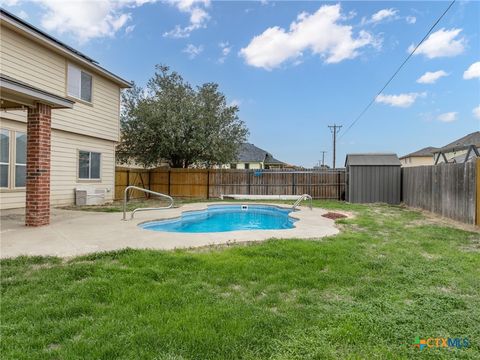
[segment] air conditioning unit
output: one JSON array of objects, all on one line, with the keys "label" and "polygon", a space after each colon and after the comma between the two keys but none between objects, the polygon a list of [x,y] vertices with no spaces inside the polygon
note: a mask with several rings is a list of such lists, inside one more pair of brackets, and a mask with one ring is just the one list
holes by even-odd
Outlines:
[{"label": "air conditioning unit", "polygon": [[86,187],[77,187],[75,190],[75,203],[77,206],[90,205],[101,205],[105,203],[105,189],[101,189],[93,187],[89,187],[85,186]]}]

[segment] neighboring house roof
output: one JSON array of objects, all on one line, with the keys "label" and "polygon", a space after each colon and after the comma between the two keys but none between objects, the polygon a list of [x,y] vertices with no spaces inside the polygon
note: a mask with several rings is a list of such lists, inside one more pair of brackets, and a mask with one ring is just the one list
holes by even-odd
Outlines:
[{"label": "neighboring house roof", "polygon": [[46,33],[11,13],[0,7],[0,19],[10,26],[21,30],[26,33],[32,38],[43,41],[43,42],[48,44],[52,48],[63,53],[68,54],[74,59],[90,68],[95,70],[116,83],[123,88],[127,88],[133,86],[130,82],[116,75],[100,66],[96,61],[77,50],[71,47],[50,35]]},{"label": "neighboring house roof", "polygon": [[262,162],[266,164],[284,164],[284,163],[274,158],[271,154],[264,150],[250,143],[243,143],[240,147],[238,153],[236,161],[239,162],[246,162],[244,163],[253,162]]},{"label": "neighboring house roof", "polygon": [[477,147],[480,147],[480,131],[476,131],[467,135],[448,144],[443,147],[436,150],[435,153],[442,152],[447,153],[445,152],[450,152],[462,150],[467,149],[469,146],[474,145]]},{"label": "neighboring house roof", "polygon": [[362,154],[347,154],[345,162],[345,166],[400,166],[401,164],[396,154],[392,153],[366,153]]},{"label": "neighboring house roof", "polygon": [[412,157],[422,157],[433,156],[434,151],[438,150],[438,148],[429,146],[412,153],[405,155],[399,158],[402,159]]}]

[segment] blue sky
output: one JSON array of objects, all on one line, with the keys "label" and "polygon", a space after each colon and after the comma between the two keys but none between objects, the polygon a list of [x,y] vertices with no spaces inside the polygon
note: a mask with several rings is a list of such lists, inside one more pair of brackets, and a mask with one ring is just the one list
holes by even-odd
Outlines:
[{"label": "blue sky", "polygon": [[[97,60],[101,65],[123,77],[143,85],[153,73],[155,64],[166,64],[183,75],[186,80],[195,85],[210,81],[217,82],[230,101],[240,106],[240,115],[250,129],[250,142],[269,151],[282,161],[310,167],[320,159],[322,149],[327,151],[327,163],[331,163],[332,141],[328,125],[336,123],[347,127],[375,95],[407,55],[409,47],[417,43],[449,4],[444,1],[412,2],[371,2],[231,1],[184,0],[172,1],[138,0],[73,2],[50,0],[27,2],[19,0],[5,0],[4,7]],[[480,3],[475,1],[457,1],[424,44],[358,123],[346,133],[339,133],[337,165],[342,163],[347,152],[395,152],[401,155],[429,146],[441,146],[468,133],[480,130]]]}]

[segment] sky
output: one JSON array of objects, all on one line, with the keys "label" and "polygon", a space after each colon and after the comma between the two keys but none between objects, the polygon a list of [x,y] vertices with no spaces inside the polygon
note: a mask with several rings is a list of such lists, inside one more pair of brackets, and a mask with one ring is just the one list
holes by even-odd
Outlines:
[{"label": "sky", "polygon": [[96,60],[104,67],[126,79],[143,86],[153,74],[156,63],[168,65],[194,86],[207,82],[217,82],[230,103],[240,106],[239,116],[250,128],[249,142],[272,153],[278,159],[292,164],[313,167],[322,157],[322,151],[327,151],[325,164],[332,165],[332,135],[327,125],[342,125],[337,139],[337,166],[343,166],[345,154],[363,152],[393,152],[401,156],[428,146],[442,146],[469,133],[480,130],[480,1],[457,1],[399,73],[354,126],[346,131],[449,5],[448,1],[352,1],[348,2],[292,1],[124,0],[82,1],[38,0],[34,1],[2,0],[3,7]]}]

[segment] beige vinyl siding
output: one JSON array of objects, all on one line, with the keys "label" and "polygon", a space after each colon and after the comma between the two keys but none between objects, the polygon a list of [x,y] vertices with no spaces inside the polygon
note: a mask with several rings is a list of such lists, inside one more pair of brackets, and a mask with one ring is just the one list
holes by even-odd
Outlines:
[{"label": "beige vinyl siding", "polygon": [[[74,203],[74,189],[78,186],[92,186],[103,189],[110,190],[106,192],[106,200],[109,201],[113,200],[115,173],[115,142],[67,132],[59,130],[52,130],[51,147],[51,205],[56,206],[69,205]],[[78,150],[97,152],[101,153],[101,180],[78,180]],[[25,207],[25,190],[1,190],[0,195],[0,209],[18,208]],[[1,127],[11,130],[26,132],[26,124],[21,122],[0,118]]]},{"label": "beige vinyl siding", "polygon": [[1,31],[1,69],[2,73],[29,84],[33,86],[60,96],[65,96],[65,59],[53,52],[24,37],[8,28],[2,26]]},{"label": "beige vinyl siding", "polygon": [[119,141],[119,105],[120,89],[114,84],[100,77],[93,74],[92,106],[77,99],[73,99],[76,101],[72,109],[60,109],[52,112],[52,127],[59,129],[88,135],[116,141]]},{"label": "beige vinyl siding", "polygon": [[[74,189],[78,186],[94,186],[95,188],[106,189],[106,201],[113,201],[115,170],[115,143],[111,141],[99,139],[57,130],[52,130],[51,179],[51,205],[56,206],[74,204]],[[101,153],[101,160],[100,180],[88,180],[78,179],[78,154],[79,150],[97,152]]]},{"label": "beige vinyl siding", "polygon": [[[63,97],[67,97],[66,75],[67,65],[67,59],[6,27],[2,26],[1,31],[1,44],[0,48],[1,72],[6,75],[29,84],[30,85]],[[76,99],[73,109],[52,110],[52,128],[115,141],[119,140],[119,124],[120,90],[118,85],[95,73],[91,73],[81,65],[71,62],[81,69],[92,75],[92,103],[86,103]]]},{"label": "beige vinyl siding", "polygon": [[400,160],[401,163],[403,167],[421,166],[426,165],[433,165],[434,163],[433,156],[428,156],[422,157],[419,156],[415,157],[407,157]]}]

